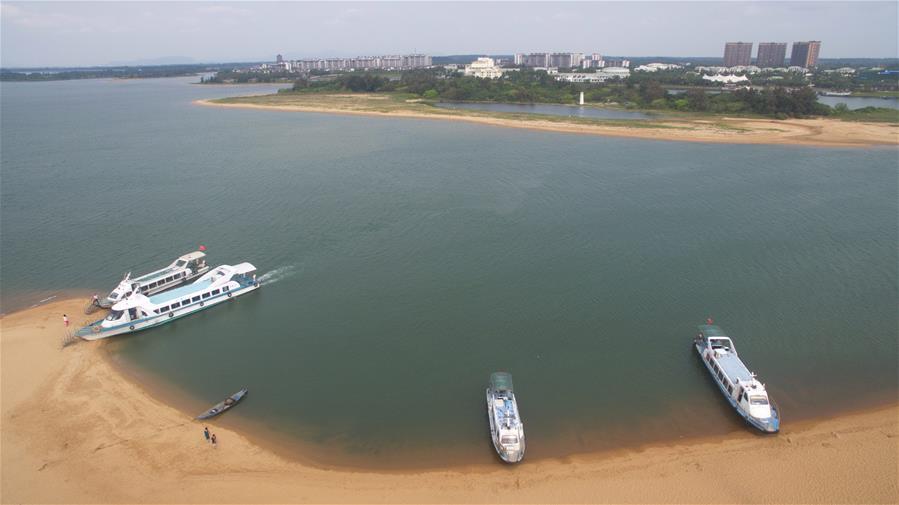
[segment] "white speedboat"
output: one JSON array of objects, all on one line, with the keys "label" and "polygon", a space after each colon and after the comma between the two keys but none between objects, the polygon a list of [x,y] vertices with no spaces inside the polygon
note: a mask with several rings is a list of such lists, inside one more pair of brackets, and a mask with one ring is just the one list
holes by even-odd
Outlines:
[{"label": "white speedboat", "polygon": [[486,391],[487,410],[493,444],[500,458],[507,463],[517,463],[523,459],[526,448],[523,424],[521,420],[514,392],[511,374],[504,372],[496,372],[491,374],[489,386]]},{"label": "white speedboat", "polygon": [[196,251],[184,255],[178,258],[170,265],[162,269],[134,278],[128,273],[115,289],[105,298],[99,301],[99,305],[103,308],[108,308],[135,293],[150,296],[170,289],[194,279],[207,272],[209,268],[205,260],[205,253],[201,251]]},{"label": "white speedboat", "polygon": [[694,345],[700,357],[726,399],[741,417],[754,427],[764,432],[773,433],[779,431],[780,413],[775,404],[770,400],[765,387],[748,369],[739,357],[732,341],[718,326],[712,325],[710,319],[709,324],[699,326],[699,333],[694,339]]},{"label": "white speedboat", "polygon": [[133,294],[112,306],[112,310],[108,316],[78,330],[75,335],[87,340],[95,340],[138,331],[164,324],[237,297],[256,289],[260,286],[255,277],[255,267],[249,263],[242,263],[234,266],[222,265],[208,272],[194,282],[182,287],[149,297],[139,293]]}]

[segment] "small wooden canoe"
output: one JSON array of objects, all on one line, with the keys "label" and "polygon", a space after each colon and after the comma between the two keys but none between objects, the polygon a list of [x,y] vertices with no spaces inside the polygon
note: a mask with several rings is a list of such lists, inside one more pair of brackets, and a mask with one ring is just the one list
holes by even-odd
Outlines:
[{"label": "small wooden canoe", "polygon": [[247,394],[248,388],[244,388],[232,395],[208,410],[196,417],[197,420],[208,419],[218,415],[234,406],[241,401],[243,397]]}]

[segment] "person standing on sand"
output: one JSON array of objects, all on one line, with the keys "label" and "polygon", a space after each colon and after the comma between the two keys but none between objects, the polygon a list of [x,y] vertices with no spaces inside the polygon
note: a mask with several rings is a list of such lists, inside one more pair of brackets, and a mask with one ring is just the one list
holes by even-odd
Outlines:
[{"label": "person standing on sand", "polygon": [[65,327],[68,327],[69,325],[69,320],[66,314],[63,314],[63,320]]},{"label": "person standing on sand", "polygon": [[211,442],[214,447],[216,447],[217,439],[216,440],[216,435],[213,433],[211,436]]},{"label": "person standing on sand", "polygon": [[210,433],[208,429],[208,427],[204,427],[204,432],[205,440],[208,442],[206,443],[210,442]]}]

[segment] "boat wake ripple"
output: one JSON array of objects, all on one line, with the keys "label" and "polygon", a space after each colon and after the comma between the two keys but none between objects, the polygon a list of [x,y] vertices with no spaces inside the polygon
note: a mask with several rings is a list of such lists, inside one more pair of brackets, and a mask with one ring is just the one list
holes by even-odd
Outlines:
[{"label": "boat wake ripple", "polygon": [[272,284],[293,276],[297,273],[296,265],[287,265],[285,266],[278,267],[259,276],[257,280],[263,284]]}]

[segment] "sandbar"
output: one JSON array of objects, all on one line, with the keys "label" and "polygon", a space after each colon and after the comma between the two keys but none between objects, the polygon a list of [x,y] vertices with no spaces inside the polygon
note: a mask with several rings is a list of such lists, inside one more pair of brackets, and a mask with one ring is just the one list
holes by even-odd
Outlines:
[{"label": "sandbar", "polygon": [[417,100],[400,100],[386,95],[368,94],[292,94],[288,93],[193,101],[198,105],[234,108],[339,114],[397,118],[451,120],[503,127],[578,134],[673,141],[736,144],[758,144],[839,147],[899,146],[899,123],[847,121],[828,118],[782,120],[726,117],[664,118],[649,120],[595,120],[542,115],[498,113],[465,109],[450,109],[434,107]]}]

